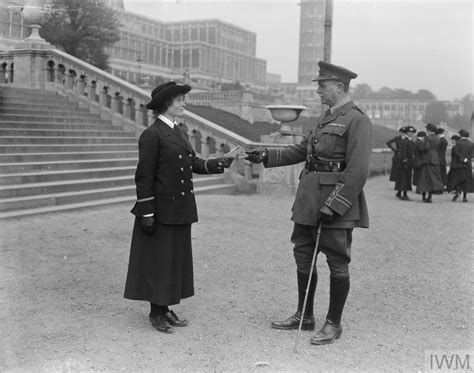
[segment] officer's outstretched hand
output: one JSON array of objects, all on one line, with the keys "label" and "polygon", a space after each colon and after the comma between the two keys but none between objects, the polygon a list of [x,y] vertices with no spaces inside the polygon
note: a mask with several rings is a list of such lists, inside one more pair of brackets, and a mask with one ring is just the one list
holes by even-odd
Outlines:
[{"label": "officer's outstretched hand", "polygon": [[324,224],[331,224],[334,220],[334,213],[331,209],[324,205],[320,210],[321,218],[321,222]]},{"label": "officer's outstretched hand", "polygon": [[217,159],[218,163],[218,165],[225,168],[229,168],[231,165],[234,159],[233,157],[222,157]]},{"label": "officer's outstretched hand", "polygon": [[266,148],[258,148],[248,151],[246,151],[247,156],[244,159],[249,161],[253,163],[258,163],[265,162],[268,158],[268,152]]},{"label": "officer's outstretched hand", "polygon": [[150,216],[146,217],[141,217],[141,224],[143,231],[149,234],[153,233],[155,226],[154,216]]}]

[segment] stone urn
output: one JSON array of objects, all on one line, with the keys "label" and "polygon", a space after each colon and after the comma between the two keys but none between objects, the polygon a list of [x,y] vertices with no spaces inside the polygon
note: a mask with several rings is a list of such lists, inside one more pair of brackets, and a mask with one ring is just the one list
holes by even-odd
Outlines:
[{"label": "stone urn", "polygon": [[39,34],[39,29],[47,22],[49,15],[46,11],[45,6],[47,1],[41,0],[26,0],[24,5],[21,11],[21,15],[24,21],[31,29],[31,33],[29,37],[23,40],[25,41],[34,42],[40,42],[47,43]]},{"label": "stone urn", "polygon": [[298,119],[302,111],[308,109],[304,106],[300,105],[269,105],[264,108],[269,110],[273,119],[276,121],[280,122],[280,133],[283,134],[293,135],[294,134],[300,134],[300,132],[295,132],[296,128],[287,123],[292,122]]}]

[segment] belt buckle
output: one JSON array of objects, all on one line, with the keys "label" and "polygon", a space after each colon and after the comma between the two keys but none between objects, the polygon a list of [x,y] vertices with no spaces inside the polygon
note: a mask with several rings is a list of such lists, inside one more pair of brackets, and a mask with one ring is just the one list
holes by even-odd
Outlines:
[{"label": "belt buckle", "polygon": [[340,163],[338,162],[334,162],[330,161],[329,164],[331,171],[332,172],[336,172],[340,171]]}]

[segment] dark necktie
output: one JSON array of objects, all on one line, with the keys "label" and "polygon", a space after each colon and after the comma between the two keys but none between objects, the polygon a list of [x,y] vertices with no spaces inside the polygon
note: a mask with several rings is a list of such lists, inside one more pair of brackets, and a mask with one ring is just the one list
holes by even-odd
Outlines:
[{"label": "dark necktie", "polygon": [[182,133],[178,125],[176,123],[174,126],[174,130],[177,134],[179,137],[183,138]]}]

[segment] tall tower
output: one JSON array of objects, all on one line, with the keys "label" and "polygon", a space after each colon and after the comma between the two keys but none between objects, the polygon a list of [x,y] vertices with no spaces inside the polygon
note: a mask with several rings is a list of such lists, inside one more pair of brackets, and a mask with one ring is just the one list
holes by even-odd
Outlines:
[{"label": "tall tower", "polygon": [[317,70],[317,62],[321,60],[330,62],[331,51],[333,0],[301,0],[300,27],[299,56],[298,84],[309,85]]}]

